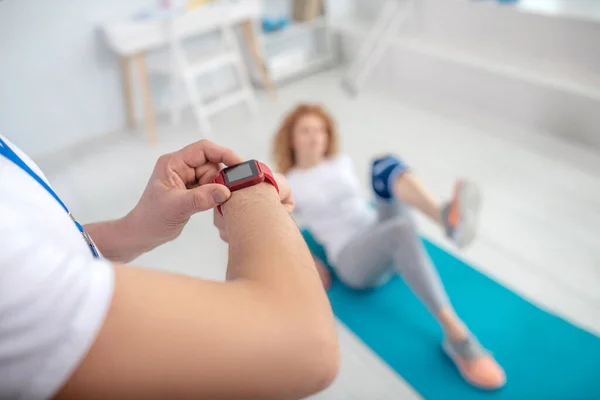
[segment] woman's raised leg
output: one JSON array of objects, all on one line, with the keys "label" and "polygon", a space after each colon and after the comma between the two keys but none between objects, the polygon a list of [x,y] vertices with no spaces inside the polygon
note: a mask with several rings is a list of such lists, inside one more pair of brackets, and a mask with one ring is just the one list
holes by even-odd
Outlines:
[{"label": "woman's raised leg", "polygon": [[436,200],[419,179],[400,158],[392,156],[385,156],[374,160],[372,170],[372,185],[377,198],[383,202],[395,200],[414,207],[443,228],[446,234],[459,248],[463,248],[471,243],[475,237],[479,216],[481,198],[478,186],[467,180],[458,180],[454,186],[454,192],[451,200],[443,204]]}]

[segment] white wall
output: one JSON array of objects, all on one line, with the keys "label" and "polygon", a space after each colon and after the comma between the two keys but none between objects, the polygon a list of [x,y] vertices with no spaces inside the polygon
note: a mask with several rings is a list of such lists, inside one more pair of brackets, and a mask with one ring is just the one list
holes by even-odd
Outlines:
[{"label": "white wall", "polygon": [[544,61],[576,65],[591,72],[600,70],[600,28],[600,24],[584,20],[561,18],[552,18],[542,15],[518,12],[518,7],[497,5],[493,2],[479,2],[460,0],[422,0],[418,2],[421,25],[419,35],[433,41],[475,50],[493,48],[497,51],[503,51],[508,57],[512,56],[538,59]]},{"label": "white wall", "polygon": [[[599,125],[600,51],[600,23],[567,18],[553,18],[542,15],[520,12],[518,8],[501,6],[494,2],[459,0],[418,0],[413,29],[401,33],[404,40],[399,40],[393,51],[388,52],[370,79],[375,83],[405,99],[444,111],[453,108],[461,108],[473,114],[493,115],[510,123],[534,128],[540,131],[555,135],[577,144],[600,149]],[[350,35],[342,41],[345,54],[356,54],[357,36]],[[373,10],[367,10],[362,13],[369,16]]]},{"label": "white wall", "polygon": [[119,129],[124,125],[124,116],[118,58],[105,47],[102,35],[97,28],[101,21],[129,14],[148,4],[148,0],[88,0],[84,1],[66,0],[5,0],[0,2],[0,131],[29,153],[35,155],[46,153],[90,137]]},{"label": "white wall", "polygon": [[600,2],[596,0],[520,0],[515,6],[524,11],[538,13],[560,16],[567,16],[585,19],[600,20]]},{"label": "white wall", "polygon": [[[93,137],[123,129],[125,125],[125,116],[119,58],[108,49],[99,26],[103,22],[126,17],[155,4],[154,0],[0,0],[0,132],[31,155],[35,156],[52,152]],[[204,78],[198,83],[205,95],[210,96],[210,92],[230,89],[235,82],[230,70],[220,72],[218,78],[214,76]],[[156,78],[151,81],[156,109],[165,109],[168,98],[167,83],[165,79]]]}]

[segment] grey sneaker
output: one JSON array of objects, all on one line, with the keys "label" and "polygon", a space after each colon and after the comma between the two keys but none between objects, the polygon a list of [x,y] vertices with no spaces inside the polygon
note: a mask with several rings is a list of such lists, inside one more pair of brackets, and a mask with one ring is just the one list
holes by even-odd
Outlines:
[{"label": "grey sneaker", "polygon": [[467,180],[458,180],[455,185],[452,200],[447,203],[443,209],[443,213],[444,227],[447,237],[453,241],[458,248],[463,248],[471,244],[475,237],[477,232],[481,203],[481,195],[478,186],[474,183]]}]

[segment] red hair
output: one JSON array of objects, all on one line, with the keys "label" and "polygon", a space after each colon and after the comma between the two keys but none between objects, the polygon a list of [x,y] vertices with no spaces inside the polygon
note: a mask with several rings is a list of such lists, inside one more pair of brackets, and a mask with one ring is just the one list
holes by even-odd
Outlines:
[{"label": "red hair", "polygon": [[285,175],[295,164],[295,153],[293,147],[293,134],[296,124],[301,117],[308,115],[315,115],[322,119],[325,124],[328,137],[328,144],[325,153],[325,157],[330,157],[336,154],[338,150],[338,141],[336,128],[334,119],[331,116],[324,108],[319,105],[313,104],[301,104],[296,107],[284,117],[283,121],[274,138],[272,153],[277,170]]}]

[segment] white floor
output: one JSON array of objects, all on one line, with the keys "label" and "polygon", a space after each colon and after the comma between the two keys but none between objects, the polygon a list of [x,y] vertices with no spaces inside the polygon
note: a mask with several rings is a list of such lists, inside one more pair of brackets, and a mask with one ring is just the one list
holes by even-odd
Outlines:
[{"label": "white floor", "polygon": [[[284,111],[300,101],[318,101],[328,106],[338,118],[343,150],[354,158],[367,194],[367,165],[372,154],[392,150],[407,159],[434,194],[446,199],[456,176],[467,176],[479,182],[483,188],[485,200],[479,239],[463,256],[480,270],[539,305],[600,335],[600,155],[564,143],[545,135],[508,126],[504,123],[462,113],[459,119],[432,113],[398,101],[381,92],[367,90],[356,100],[347,99],[338,87],[338,71],[330,71],[281,89],[277,104],[261,100],[262,113],[253,120],[242,107],[215,118],[219,143],[233,148],[246,157],[267,159],[270,139]],[[173,128],[165,124],[160,133],[160,146],[147,147],[142,133],[114,135],[85,148],[65,152],[40,161],[54,185],[81,221],[91,221],[121,216],[135,205],[158,156],[199,138],[190,117],[181,127]],[[316,399],[409,399],[420,397],[341,325],[342,370],[335,384]],[[190,222],[181,238],[137,259],[136,264],[214,279],[223,279],[227,251],[212,228],[210,215],[199,215]],[[420,219],[422,229],[428,236],[445,245],[441,233],[427,221]]]}]

